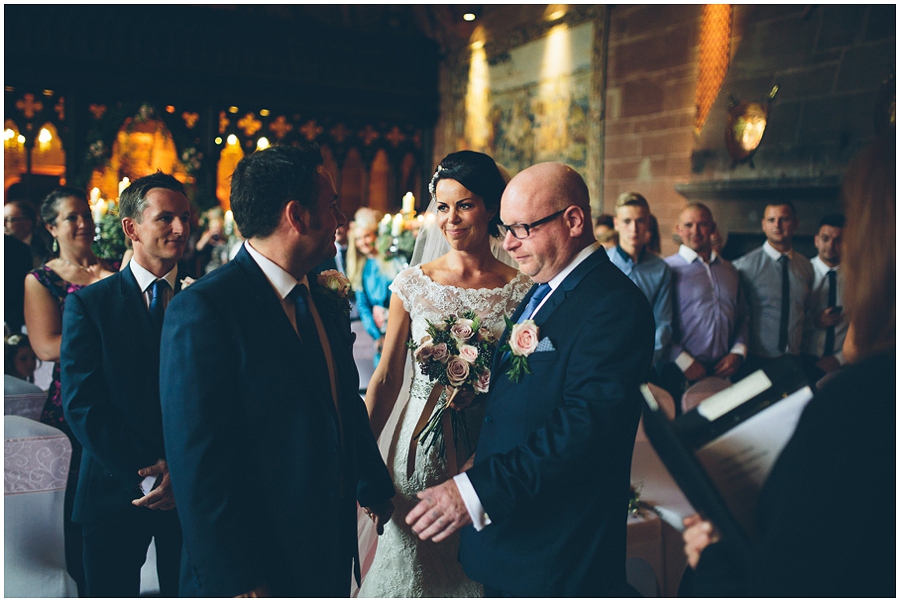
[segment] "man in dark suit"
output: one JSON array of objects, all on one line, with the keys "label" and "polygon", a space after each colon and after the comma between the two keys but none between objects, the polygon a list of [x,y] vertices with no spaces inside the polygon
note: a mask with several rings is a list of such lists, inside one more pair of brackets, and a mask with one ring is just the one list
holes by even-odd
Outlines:
[{"label": "man in dark suit", "polygon": [[439,541],[463,526],[460,555],[466,574],[484,584],[487,596],[550,596],[589,597],[627,593],[625,578],[626,524],[632,450],[640,413],[639,384],[648,380],[654,345],[654,320],[646,297],[609,259],[592,234],[588,190],[583,180],[571,167],[547,162],[522,171],[508,184],[501,205],[505,248],[518,262],[522,271],[538,282],[511,318],[515,322],[532,319],[537,329],[538,346],[518,345],[506,332],[502,340],[523,352],[531,373],[522,373],[515,383],[507,376],[516,358],[497,352],[492,369],[492,383],[473,466],[452,480],[421,492],[420,502],[406,518],[421,538]]},{"label": "man in dark suit", "polygon": [[29,247],[11,235],[5,235],[4,266],[4,321],[10,333],[15,334],[20,333],[24,324],[24,280],[33,267]]},{"label": "man in dark suit", "polygon": [[134,255],[126,269],[68,296],[66,301],[60,354],[63,409],[67,420],[84,449],[72,519],[82,524],[87,597],[137,597],[140,592],[140,573],[152,538],[156,538],[157,568],[162,596],[177,596],[182,540],[165,457],[159,391],[160,333],[163,311],[177,289],[177,266],[189,234],[190,207],[181,184],[171,176],[159,173],[136,180],[121,196],[120,211],[124,232],[133,243]]},{"label": "man in dark suit", "polygon": [[374,439],[359,391],[346,300],[320,284],[310,271],[334,251],[334,231],[345,219],[337,205],[337,195],[317,147],[275,147],[251,154],[239,163],[232,178],[231,207],[246,241],[236,258],[193,284],[175,299],[166,316],[162,339],[161,390],[166,447],[185,540],[181,594],[188,596],[269,595],[279,597],[349,596],[354,558],[358,575],[356,500],[376,517],[379,531],[392,512],[393,486]]}]

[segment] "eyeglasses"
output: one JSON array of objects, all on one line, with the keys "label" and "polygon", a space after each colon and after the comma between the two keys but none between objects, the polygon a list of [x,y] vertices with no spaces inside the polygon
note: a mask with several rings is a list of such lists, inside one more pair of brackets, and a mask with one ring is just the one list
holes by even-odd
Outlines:
[{"label": "eyeglasses", "polygon": [[566,208],[546,217],[529,224],[509,224],[511,225],[500,224],[499,227],[505,236],[508,231],[515,239],[524,239],[529,237],[532,228],[549,222],[561,215],[569,208]]}]

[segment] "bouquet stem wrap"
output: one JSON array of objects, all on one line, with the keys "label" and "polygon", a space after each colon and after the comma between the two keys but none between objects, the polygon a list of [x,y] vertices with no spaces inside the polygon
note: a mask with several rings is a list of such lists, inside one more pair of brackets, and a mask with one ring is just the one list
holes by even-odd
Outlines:
[{"label": "bouquet stem wrap", "polygon": [[[435,445],[435,438],[439,438],[446,457],[448,471],[453,475],[457,474],[459,466],[457,456],[455,430],[452,423],[453,417],[453,411],[447,411],[460,390],[453,387],[446,387],[440,383],[436,383],[428,398],[417,422],[409,447],[409,452],[407,460],[407,478],[411,478],[415,471],[415,461],[419,440],[427,438],[428,434],[435,432],[430,445]],[[448,395],[440,410],[432,417],[441,395],[446,388]],[[454,445],[446,445],[448,434]],[[438,429],[442,430],[440,434],[434,431]]]}]

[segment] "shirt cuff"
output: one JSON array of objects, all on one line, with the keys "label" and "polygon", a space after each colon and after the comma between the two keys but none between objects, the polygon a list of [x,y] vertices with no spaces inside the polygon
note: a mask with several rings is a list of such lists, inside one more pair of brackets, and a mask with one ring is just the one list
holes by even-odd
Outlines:
[{"label": "shirt cuff", "polygon": [[674,362],[681,371],[684,372],[693,364],[695,360],[691,355],[684,351],[683,351],[676,357]]},{"label": "shirt cuff", "polygon": [[465,472],[454,476],[454,480],[468,512],[476,531],[481,531],[485,527],[491,524],[491,520],[485,511],[480,501],[474,488]]},{"label": "shirt cuff", "polygon": [[746,358],[747,354],[747,346],[742,343],[736,343],[731,349],[730,353],[736,354]]},{"label": "shirt cuff", "polygon": [[839,361],[840,366],[843,366],[847,364],[847,360],[845,359],[843,351],[838,351],[840,352],[835,353],[834,357]]}]

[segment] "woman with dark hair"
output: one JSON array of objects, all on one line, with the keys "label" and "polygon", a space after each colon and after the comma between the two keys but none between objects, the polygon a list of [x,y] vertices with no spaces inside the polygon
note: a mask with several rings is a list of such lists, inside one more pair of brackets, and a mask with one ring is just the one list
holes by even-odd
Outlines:
[{"label": "woman with dark hair", "polygon": [[66,423],[61,404],[59,364],[63,309],[67,295],[115,273],[112,268],[93,254],[92,247],[95,232],[91,211],[84,191],[70,187],[60,187],[51,192],[41,205],[40,216],[48,232],[53,237],[52,252],[59,255],[28,274],[25,281],[25,320],[32,347],[41,360],[55,362],[47,400],[40,421],[66,432],[72,444],[72,461],[70,466],[66,496],[66,540],[68,571],[82,589],[83,583],[80,528],[70,522],[71,506],[80,464],[81,446]]},{"label": "woman with dark hair", "polygon": [[[451,314],[459,316],[466,310],[474,310],[483,325],[499,338],[505,325],[503,317],[511,315],[532,284],[529,278],[495,256],[491,240],[499,241],[499,201],[507,183],[493,159],[481,153],[462,151],[446,156],[436,169],[429,188],[433,197],[413,260],[413,265],[399,273],[393,283],[383,357],[368,387],[366,399],[373,430],[388,447],[386,456],[397,494],[394,500],[396,518],[386,525],[384,534],[379,538],[374,560],[360,591],[360,597],[474,597],[483,595],[481,586],[466,577],[458,560],[459,534],[438,543],[421,541],[402,519],[419,501],[415,494],[455,475],[437,445],[411,445],[418,423],[431,417],[427,409],[434,384],[415,367],[406,342],[420,342],[425,335],[428,322],[438,323]],[[472,406],[465,414],[469,441],[476,442],[484,407]],[[472,450],[458,449],[460,462],[472,455]],[[446,446],[455,445],[451,436],[445,435]],[[364,556],[368,546],[363,541],[360,554]],[[439,399],[434,411],[443,405]]]},{"label": "woman with dark hair", "polygon": [[37,358],[26,335],[18,334],[9,335],[5,340],[5,374],[10,375],[30,383],[34,383],[34,373],[37,367]]},{"label": "woman with dark hair", "polygon": [[843,183],[846,225],[843,231],[843,267],[847,281],[843,303],[851,325],[843,351],[851,364],[830,380],[807,406],[792,437],[763,486],[757,510],[759,541],[746,560],[739,561],[726,539],[720,541],[713,525],[697,516],[685,519],[685,552],[694,571],[687,574],[684,593],[695,596],[786,597],[896,597],[896,254],[896,143],[893,134],[862,153],[850,166]]}]

